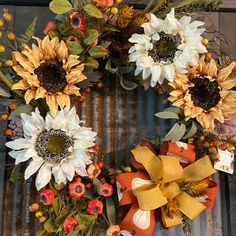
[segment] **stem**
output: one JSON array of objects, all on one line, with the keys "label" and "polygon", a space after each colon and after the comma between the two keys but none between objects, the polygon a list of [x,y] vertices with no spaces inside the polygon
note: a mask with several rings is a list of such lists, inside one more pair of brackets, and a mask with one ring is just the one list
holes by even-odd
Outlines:
[{"label": "stem", "polygon": [[155,0],[150,0],[149,2],[143,11],[142,14],[143,15],[150,9],[154,1]]},{"label": "stem", "polygon": [[[9,81],[7,77],[1,72],[3,71],[0,71],[0,77],[5,84],[11,89],[13,84]],[[22,93],[19,91],[14,91],[14,93],[18,95],[18,96],[22,98],[23,97],[24,97]]]},{"label": "stem", "polygon": [[103,216],[105,220],[109,227],[110,224],[108,220],[104,214],[103,212],[102,215]]},{"label": "stem", "polygon": [[159,0],[159,1],[156,7],[154,9],[153,8],[151,12],[154,13],[159,10],[164,2],[164,0]]}]

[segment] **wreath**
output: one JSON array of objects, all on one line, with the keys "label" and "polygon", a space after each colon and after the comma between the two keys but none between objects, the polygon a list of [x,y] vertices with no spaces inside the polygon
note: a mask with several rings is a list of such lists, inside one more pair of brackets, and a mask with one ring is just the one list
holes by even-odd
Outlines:
[{"label": "wreath", "polygon": [[[1,113],[1,119],[8,122],[8,128],[4,131],[8,139],[5,145],[8,149],[8,155],[15,160],[15,165],[25,163],[23,179],[14,167],[10,179],[23,181],[35,177],[35,186],[38,192],[35,202],[30,203],[29,209],[39,221],[40,228],[35,235],[106,235],[110,236],[121,235],[152,235],[156,222],[160,222],[165,229],[181,224],[185,233],[191,232],[190,222],[207,208],[213,208],[217,190],[217,185],[211,177],[217,170],[232,174],[235,146],[234,116],[236,111],[235,72],[235,62],[227,56],[220,56],[209,50],[214,41],[202,37],[205,31],[204,22],[192,19],[192,13],[204,10],[217,9],[220,1],[149,1],[144,9],[138,9],[120,0],[100,0],[86,1],[52,0],[49,6],[50,10],[57,14],[54,21],[49,21],[44,30],[45,37],[41,39],[34,35],[37,22],[37,18],[31,23],[25,33],[18,37],[10,30],[14,20],[10,12],[5,8],[0,23],[0,52],[4,54],[7,47],[12,53],[12,59],[1,58],[0,78],[2,83],[0,88],[1,102],[7,109]],[[105,90],[109,92],[110,83],[125,90],[154,91],[166,106],[155,114],[156,118],[171,120],[172,127],[166,134],[151,140],[140,140],[131,146],[130,163],[120,167],[108,167],[102,148],[102,140],[95,142],[97,134],[96,129],[88,128],[84,121],[80,119],[84,103],[91,92],[102,94]],[[99,116],[98,109],[94,115]]]}]

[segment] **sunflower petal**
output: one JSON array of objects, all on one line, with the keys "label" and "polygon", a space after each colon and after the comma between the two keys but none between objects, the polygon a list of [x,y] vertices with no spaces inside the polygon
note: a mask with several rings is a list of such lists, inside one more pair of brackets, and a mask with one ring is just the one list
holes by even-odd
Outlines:
[{"label": "sunflower petal", "polygon": [[32,99],[35,98],[35,94],[36,94],[35,90],[31,89],[28,89],[25,94],[24,99],[25,97],[26,104],[29,104]]},{"label": "sunflower petal", "polygon": [[50,111],[50,114],[51,112],[52,116],[55,116],[57,112],[58,108],[58,103],[57,105],[56,99],[54,95],[46,95],[46,102],[49,107]]},{"label": "sunflower petal", "polygon": [[29,85],[26,80],[23,79],[18,82],[14,84],[13,85],[11,89],[14,90],[25,90],[29,88]]}]

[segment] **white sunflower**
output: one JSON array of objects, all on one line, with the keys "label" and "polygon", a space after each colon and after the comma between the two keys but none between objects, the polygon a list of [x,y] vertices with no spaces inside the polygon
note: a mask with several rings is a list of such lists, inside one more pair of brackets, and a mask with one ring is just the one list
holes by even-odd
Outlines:
[{"label": "white sunflower", "polygon": [[135,45],[131,47],[129,51],[129,62],[136,62],[135,76],[142,72],[142,77],[144,81],[151,76],[151,86],[154,87],[157,83],[162,84],[163,80],[166,79],[172,82],[174,78],[175,71],[183,74],[187,72],[186,68],[189,66],[195,66],[199,60],[199,54],[207,51],[205,47],[202,43],[202,38],[201,34],[206,30],[198,27],[203,25],[204,23],[200,21],[195,21],[191,22],[191,17],[187,16],[183,16],[180,20],[176,19],[173,7],[171,11],[164,20],[157,18],[154,14],[150,13],[150,17],[149,22],[143,24],[144,34],[133,34],[129,40],[129,41]]},{"label": "white sunflower", "polygon": [[21,116],[23,124],[24,138],[20,138],[6,143],[6,146],[12,149],[8,154],[15,159],[15,165],[32,159],[25,171],[24,177],[27,179],[32,175],[38,171],[36,178],[36,188],[39,190],[48,184],[53,174],[54,178],[57,183],[66,183],[67,178],[71,182],[76,172],[79,176],[87,176],[86,165],[92,163],[90,155],[88,153],[88,149],[94,145],[96,132],[91,131],[91,128],[81,127],[82,122],[79,118],[74,107],[71,109],[66,108],[58,111],[55,117],[49,114],[46,115],[45,121],[37,109],[31,115],[23,114]]}]

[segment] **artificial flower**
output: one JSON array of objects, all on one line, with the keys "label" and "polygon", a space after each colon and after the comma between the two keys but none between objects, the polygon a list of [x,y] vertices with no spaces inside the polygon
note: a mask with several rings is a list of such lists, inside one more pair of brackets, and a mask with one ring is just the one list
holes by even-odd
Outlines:
[{"label": "artificial flower", "polygon": [[110,225],[108,229],[107,230],[107,234],[105,235],[110,236],[119,236],[120,234],[120,226],[118,225]]},{"label": "artificial flower", "polygon": [[91,178],[97,178],[101,172],[101,170],[97,164],[90,164],[87,170],[87,171],[89,178],[93,179]]},{"label": "artificial flower", "polygon": [[75,228],[78,224],[77,220],[73,217],[70,217],[66,219],[63,225],[65,232],[68,233],[73,232]]},{"label": "artificial flower", "polygon": [[70,23],[72,27],[73,28],[81,30],[84,30],[86,27],[86,22],[85,18],[81,14],[77,12],[73,12],[69,17],[70,17]]},{"label": "artificial flower", "polygon": [[209,63],[205,62],[205,57],[203,56],[200,60],[198,65],[189,69],[187,75],[180,74],[176,74],[175,81],[169,84],[175,89],[170,94],[169,101],[173,103],[173,106],[183,108],[186,119],[195,118],[201,124],[204,129],[213,131],[215,126],[215,120],[224,123],[225,120],[230,119],[231,115],[236,112],[236,91],[231,89],[236,86],[236,82],[235,78],[231,78],[229,77],[234,67],[234,62],[224,69],[218,70],[215,62],[212,58]]},{"label": "artificial flower", "polygon": [[107,183],[104,184],[99,187],[99,191],[102,196],[107,197],[112,195],[113,193],[113,189],[111,185]]},{"label": "artificial flower", "polygon": [[83,123],[79,118],[74,107],[70,109],[65,108],[57,112],[56,116],[54,117],[49,114],[46,115],[45,121],[37,109],[31,115],[21,114],[24,132],[24,138],[20,138],[6,143],[6,146],[14,150],[8,154],[15,159],[15,165],[32,159],[25,171],[24,177],[27,179],[32,175],[38,171],[36,179],[36,188],[39,190],[48,184],[51,179],[52,173],[57,183],[66,183],[67,178],[71,182],[76,172],[79,176],[87,176],[86,165],[91,164],[91,157],[88,153],[88,149],[94,146],[94,142],[96,134],[95,132],[91,131],[91,128],[82,127],[80,123]]},{"label": "artificial flower", "polygon": [[56,26],[55,22],[49,21],[43,31],[44,34],[47,35],[49,31],[53,30],[57,27]]},{"label": "artificial flower", "polygon": [[100,201],[96,199],[92,200],[88,203],[87,210],[88,213],[94,215],[98,215],[102,213],[103,209],[103,203]]},{"label": "artificial flower", "polygon": [[78,199],[82,197],[85,192],[85,185],[79,181],[75,181],[75,182],[69,184],[69,192],[70,196],[71,196],[76,199]]},{"label": "artificial flower", "polygon": [[53,203],[55,196],[54,197],[54,192],[50,189],[45,189],[41,191],[40,192],[39,194],[40,198],[40,202],[44,203],[42,204],[45,205],[51,205]]},{"label": "artificial flower", "polygon": [[127,27],[129,23],[131,23],[135,17],[135,15],[136,11],[134,10],[132,6],[125,6],[125,7],[120,9],[119,12],[119,14],[117,18],[117,24],[118,28],[119,28],[123,29]]},{"label": "artificial flower", "polygon": [[75,55],[68,55],[68,49],[64,41],[60,41],[56,36],[51,41],[47,35],[43,40],[36,38],[38,45],[33,44],[31,49],[25,44],[23,52],[14,52],[13,55],[18,64],[12,67],[19,76],[23,79],[13,85],[12,90],[26,90],[25,99],[27,104],[33,99],[45,98],[52,114],[55,115],[58,109],[58,105],[61,108],[66,107],[70,108],[70,95],[74,94],[80,96],[79,88],[75,84],[87,78],[82,73],[85,64],[80,64],[79,57]]},{"label": "artificial flower", "polygon": [[154,87],[157,83],[162,84],[163,80],[166,79],[172,82],[176,71],[180,73],[186,73],[187,66],[193,66],[197,64],[199,60],[199,53],[203,53],[206,52],[206,48],[202,43],[202,37],[201,35],[205,30],[197,28],[205,23],[198,21],[191,22],[191,17],[185,16],[178,20],[175,17],[175,15],[173,7],[171,11],[164,20],[157,18],[154,14],[150,13],[150,17],[149,22],[144,23],[142,26],[144,29],[144,34],[133,34],[129,40],[130,42],[135,44],[129,50],[129,62],[136,62],[135,76],[142,72],[142,79],[145,80],[151,77],[151,86]]},{"label": "artificial flower", "polygon": [[98,7],[104,8],[109,7],[110,7],[114,4],[113,0],[93,0],[93,3]]}]

